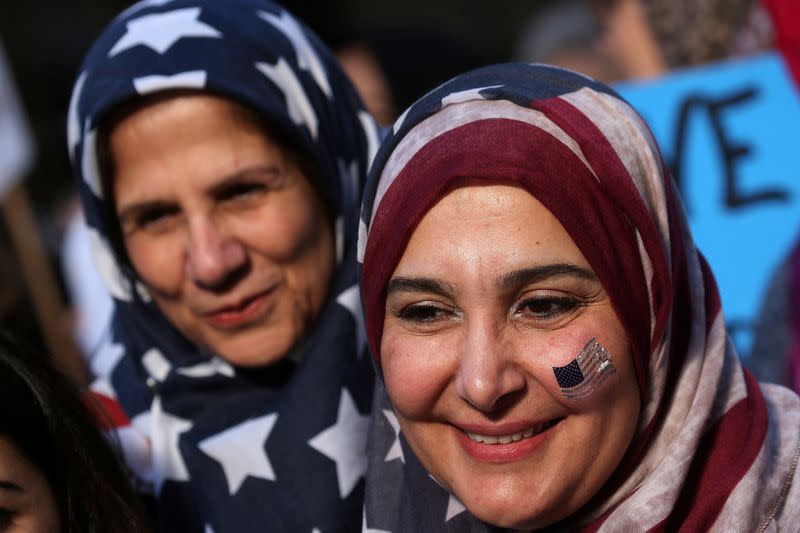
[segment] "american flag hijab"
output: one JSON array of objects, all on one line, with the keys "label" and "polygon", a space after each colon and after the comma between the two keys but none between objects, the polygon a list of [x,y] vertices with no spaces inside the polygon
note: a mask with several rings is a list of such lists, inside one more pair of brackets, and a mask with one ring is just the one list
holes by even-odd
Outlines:
[{"label": "american flag hijab", "polygon": [[[145,0],[129,8],[112,21],[90,50],[75,85],[68,117],[69,151],[77,175],[98,267],[115,301],[112,328],[96,359],[94,390],[109,409],[131,468],[154,492],[160,531],[209,533],[261,531],[350,532],[360,527],[366,466],[365,443],[373,380],[362,327],[355,258],[360,190],[378,143],[377,129],[329,51],[308,29],[280,6],[264,0]],[[102,118],[122,102],[172,89],[194,89],[226,96],[260,113],[315,161],[335,206],[336,218],[337,264],[328,299],[307,338],[288,359],[270,368],[243,370],[197,347],[173,327],[148,298],[146,287],[115,253],[109,241],[109,223],[104,214],[109,199],[98,174],[97,127]]]},{"label": "american flag hijab", "polygon": [[[713,275],[692,241],[677,193],[649,130],[635,111],[609,88],[576,73],[545,65],[510,64],[487,67],[458,76],[422,97],[397,120],[378,153],[364,193],[359,246],[367,336],[379,370],[386,286],[418,221],[461,176],[511,180],[526,189],[557,217],[589,262],[609,296],[630,340],[643,405],[636,434],[619,466],[593,500],[571,518],[566,530],[605,531],[781,531],[800,525],[800,481],[795,473],[800,446],[800,399],[786,388],[759,384],[741,366],[727,334]],[[481,531],[492,529],[475,519],[457,499],[431,479],[408,446],[388,399],[382,393],[373,406],[364,531]]]}]

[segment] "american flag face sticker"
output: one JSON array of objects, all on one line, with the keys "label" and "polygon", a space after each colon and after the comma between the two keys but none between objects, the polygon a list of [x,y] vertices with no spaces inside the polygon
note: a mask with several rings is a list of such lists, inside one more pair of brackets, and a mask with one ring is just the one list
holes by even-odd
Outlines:
[{"label": "american flag face sticker", "polygon": [[608,350],[600,344],[596,338],[591,338],[575,359],[565,366],[552,368],[564,398],[572,400],[579,400],[587,397],[597,390],[608,377],[616,372]]}]

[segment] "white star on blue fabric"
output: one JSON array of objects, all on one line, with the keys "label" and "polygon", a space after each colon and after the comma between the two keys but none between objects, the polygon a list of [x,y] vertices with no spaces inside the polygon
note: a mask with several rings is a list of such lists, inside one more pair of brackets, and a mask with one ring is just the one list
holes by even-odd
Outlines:
[{"label": "white star on blue fabric", "polygon": [[250,476],[270,481],[276,481],[275,473],[265,449],[265,445],[279,416],[276,412],[267,415],[245,421],[218,434],[207,438],[200,442],[198,446],[205,454],[214,459],[222,466],[231,496],[237,492],[246,478]]},{"label": "white star on blue fabric", "polygon": [[130,426],[117,428],[117,436],[120,442],[126,466],[139,478],[149,483],[155,484],[155,467],[153,455],[153,444],[150,436],[153,430],[153,415],[150,410],[146,410],[133,417],[130,421]]},{"label": "white star on blue fabric", "polygon": [[92,192],[98,197],[102,199],[103,195],[98,164],[96,139],[97,133],[95,129],[84,134],[84,139],[81,162],[84,179]]},{"label": "white star on blue fabric", "polygon": [[342,292],[336,299],[337,302],[351,313],[355,322],[357,354],[358,360],[362,359],[365,350],[363,349],[366,343],[366,335],[364,330],[364,326],[362,318],[362,310],[359,289],[357,284],[354,285]]},{"label": "white star on blue fabric", "polygon": [[395,136],[402,127],[408,115],[411,110],[411,107],[408,107],[396,120],[392,127],[392,131]]},{"label": "white star on blue fabric", "polygon": [[345,499],[364,475],[367,467],[366,446],[366,439],[369,422],[369,416],[361,415],[356,406],[354,401],[346,388],[342,388],[336,423],[309,440],[309,445],[335,462],[338,482],[341,498]]},{"label": "white star on blue fabric", "polygon": [[179,481],[188,481],[190,478],[188,470],[179,449],[179,440],[181,435],[193,428],[193,423],[189,420],[179,418],[164,411],[162,407],[160,398],[156,397],[153,401],[151,409],[151,422],[154,429],[149,433],[152,439],[154,472],[156,493],[160,493],[162,486],[168,480]]},{"label": "white star on blue fabric", "polygon": [[141,0],[128,8],[118,15],[118,19],[125,18],[137,12],[150,7],[159,7],[164,5],[175,0]]},{"label": "white star on blue fabric", "polygon": [[362,514],[362,524],[361,533],[392,533],[389,531],[383,530],[370,528],[367,526],[366,507],[364,507]]},{"label": "white star on blue fabric", "polygon": [[87,72],[82,72],[76,82],[69,105],[68,112],[68,119],[67,132],[69,156],[73,160],[75,157],[75,149],[80,141],[81,133],[81,125],[78,107],[79,103],[87,77]]},{"label": "white star on blue fabric", "polygon": [[170,363],[159,349],[155,348],[150,348],[142,357],[142,363],[149,376],[159,382],[163,382],[166,378],[171,370],[172,367]]},{"label": "white star on blue fabric", "polygon": [[213,528],[210,524],[205,524],[204,533],[215,533],[215,532]]},{"label": "white star on blue fabric", "polygon": [[288,38],[295,50],[299,68],[310,72],[317,83],[329,99],[333,98],[332,90],[324,67],[318,56],[307,39],[302,29],[295,20],[284,11],[279,17],[269,12],[259,11],[259,17],[271,24]]},{"label": "white star on blue fabric", "polygon": [[130,282],[119,269],[110,246],[100,234],[98,231],[90,227],[88,230],[92,254],[99,274],[110,294],[115,298],[124,301],[132,301],[131,286]]},{"label": "white star on blue fabric", "polygon": [[209,361],[188,367],[184,367],[177,370],[178,374],[188,377],[197,378],[201,378],[210,377],[219,374],[232,379],[235,375],[235,371],[232,365],[218,357],[214,357]]},{"label": "white star on blue fabric", "polygon": [[448,502],[448,506],[446,511],[446,515],[445,522],[449,521],[454,517],[460,514],[466,510],[465,506],[454,496],[450,494]]},{"label": "white star on blue fabric", "polygon": [[258,70],[272,81],[284,94],[288,114],[294,123],[301,126],[306,125],[309,129],[313,139],[317,140],[318,130],[318,119],[305,91],[293,71],[284,58],[280,58],[275,65],[260,62],[255,65]]},{"label": "white star on blue fabric", "polygon": [[364,261],[365,253],[366,246],[368,238],[368,228],[363,219],[359,218],[358,232],[357,253],[357,259],[358,263],[363,265]]},{"label": "white star on blue fabric", "polygon": [[142,16],[127,23],[127,31],[116,43],[110,51],[108,57],[111,58],[124,51],[139,45],[145,46],[160,54],[164,54],[168,50],[177,42],[182,39],[191,37],[220,38],[223,34],[211,26],[198,20],[201,10],[200,8],[185,8],[172,11]]},{"label": "white star on blue fabric", "polygon": [[400,431],[399,422],[394,412],[388,409],[382,409],[384,415],[393,429],[395,435],[395,439],[385,458],[384,462],[388,462],[395,459],[400,459],[400,461],[404,463],[405,461],[403,452],[399,437]]},{"label": "white star on blue fabric", "polygon": [[153,75],[134,78],[133,83],[138,94],[143,95],[170,89],[201,89],[205,88],[207,77],[207,72],[203,70],[198,70],[179,73],[170,76],[158,75]]},{"label": "white star on blue fabric", "polygon": [[502,85],[495,85],[493,86],[489,86],[471,89],[452,93],[442,99],[441,103],[443,108],[450,105],[477,100],[487,100],[484,96],[479,93],[484,90],[502,87]]},{"label": "white star on blue fabric", "polygon": [[380,133],[374,121],[368,112],[364,111],[358,111],[358,117],[366,138],[368,146],[367,163],[367,169],[370,166],[380,146]]},{"label": "white star on blue fabric", "polygon": [[90,364],[93,376],[108,378],[124,355],[125,349],[121,343],[116,343],[112,341],[109,334],[105,334],[101,343],[98,347],[98,350],[92,359]]}]

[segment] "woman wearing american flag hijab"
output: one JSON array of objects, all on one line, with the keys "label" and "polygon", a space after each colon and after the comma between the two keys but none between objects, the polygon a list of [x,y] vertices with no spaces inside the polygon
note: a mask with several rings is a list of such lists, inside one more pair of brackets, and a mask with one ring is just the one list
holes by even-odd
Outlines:
[{"label": "woman wearing american flag hijab", "polygon": [[107,337],[93,360],[94,392],[112,414],[127,462],[143,489],[153,495],[160,530],[188,532],[307,531],[351,531],[361,526],[365,466],[365,441],[373,373],[361,327],[355,257],[360,189],[377,142],[377,130],[346,76],[318,38],[282,7],[264,0],[145,0],[130,7],[110,23],[91,48],[77,77],[68,117],[69,151],[79,183],[97,266],[114,300],[115,310]]},{"label": "woman wearing american flag hijab", "polygon": [[713,274],[692,240],[677,191],[650,132],[636,112],[611,89],[577,73],[544,65],[510,64],[483,68],[454,78],[418,100],[398,120],[376,156],[364,195],[359,247],[367,337],[386,392],[373,405],[364,531],[484,531],[500,528],[573,531],[795,531],[800,523],[800,398],[787,388],[759,383],[740,364],[727,332]]}]

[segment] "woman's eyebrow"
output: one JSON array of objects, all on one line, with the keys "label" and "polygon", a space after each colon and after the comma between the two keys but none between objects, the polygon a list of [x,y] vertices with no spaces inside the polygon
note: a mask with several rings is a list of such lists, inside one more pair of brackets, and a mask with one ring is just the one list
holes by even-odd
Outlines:
[{"label": "woman's eyebrow", "polygon": [[140,202],[133,202],[120,209],[117,216],[120,221],[123,222],[128,219],[136,219],[140,215],[151,210],[156,209],[168,210],[174,208],[175,203],[157,200],[144,200]]},{"label": "woman's eyebrow", "polygon": [[524,268],[506,273],[496,278],[494,283],[497,288],[504,290],[557,277],[575,277],[591,281],[597,281],[597,276],[593,271],[572,264],[564,263],[558,263],[528,268]]},{"label": "woman's eyebrow", "polygon": [[220,192],[231,185],[247,179],[265,175],[268,174],[277,176],[282,172],[281,167],[275,164],[269,165],[259,165],[242,168],[228,175],[224,176],[216,182],[212,184],[209,190],[212,195]]},{"label": "woman's eyebrow", "polygon": [[14,491],[23,491],[22,487],[17,484],[10,481],[0,479],[0,489]]},{"label": "woman's eyebrow", "polygon": [[411,278],[403,277],[393,277],[389,282],[387,286],[387,297],[393,293],[402,292],[425,292],[437,294],[442,296],[451,297],[455,292],[454,288],[450,284],[437,279],[420,277]]}]

